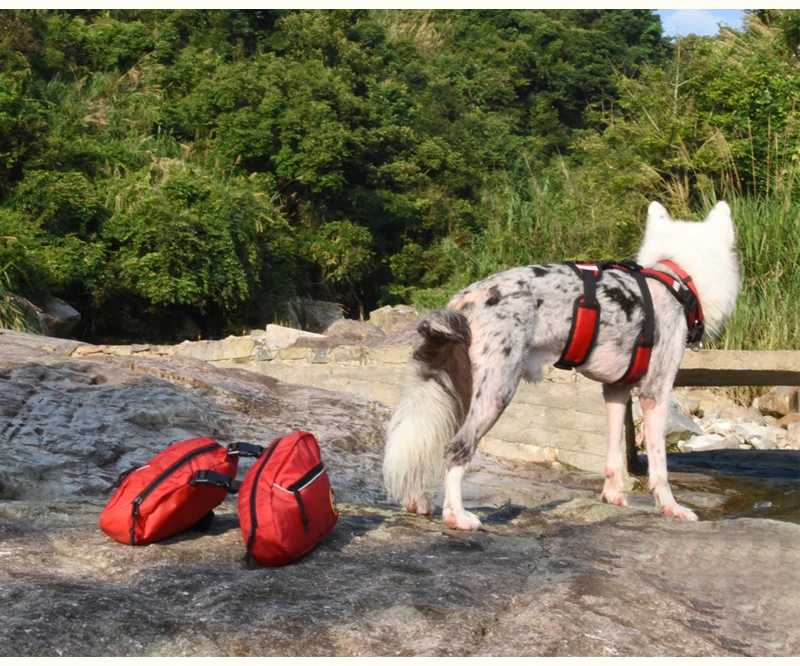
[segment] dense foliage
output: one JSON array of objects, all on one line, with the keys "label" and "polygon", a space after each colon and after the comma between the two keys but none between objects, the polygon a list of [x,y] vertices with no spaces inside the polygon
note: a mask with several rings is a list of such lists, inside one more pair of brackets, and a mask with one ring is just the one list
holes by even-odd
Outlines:
[{"label": "dense foliage", "polygon": [[[760,205],[792,217],[788,230],[796,232],[797,210],[789,205],[800,155],[795,110],[800,85],[798,12],[757,11],[742,32],[725,31],[718,38],[663,39],[659,20],[652,10],[332,10],[2,10],[0,14],[0,260],[14,291],[35,301],[53,293],[83,311],[86,337],[110,335],[148,317],[167,338],[187,315],[212,336],[234,325],[262,325],[284,315],[287,301],[298,295],[337,300],[353,315],[386,303],[413,301],[422,306],[440,305],[452,290],[507,266],[538,261],[629,256],[635,249],[648,200],[659,197],[677,214],[700,214],[716,197],[741,198],[737,206]],[[778,249],[785,274],[764,293],[798,278]],[[786,323],[786,336],[800,332],[796,321]]]}]

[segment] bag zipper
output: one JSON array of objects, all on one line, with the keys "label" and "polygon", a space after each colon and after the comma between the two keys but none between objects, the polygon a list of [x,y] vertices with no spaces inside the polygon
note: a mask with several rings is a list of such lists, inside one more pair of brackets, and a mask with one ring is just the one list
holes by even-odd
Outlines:
[{"label": "bag zipper", "polygon": [[289,486],[289,487],[285,489],[291,492],[296,492],[303,489],[313,481],[324,469],[324,464],[320,462],[296,481]]},{"label": "bag zipper", "polygon": [[214,443],[194,450],[186,454],[180,458],[160,474],[149,484],[144,489],[132,502],[132,519],[130,533],[130,541],[131,545],[135,545],[135,532],[136,520],[139,515],[139,509],[144,500],[152,493],[155,488],[169,476],[182,466],[193,459],[201,455],[212,451],[218,448],[224,448],[219,443]]},{"label": "bag zipper", "polygon": [[128,475],[137,470],[145,467],[148,465],[137,464],[127,469],[120,473],[118,477],[109,487],[105,488],[102,492],[106,494],[110,493],[115,490],[120,486],[122,482]]},{"label": "bag zipper", "polygon": [[300,491],[315,481],[324,472],[324,465],[321,461],[286,489],[277,484],[272,484],[285,492],[292,493],[294,496],[299,508],[305,534],[309,532],[309,521],[301,495]]},{"label": "bag zipper", "polygon": [[255,540],[256,529],[258,526],[256,512],[256,497],[259,479],[267,463],[276,449],[278,445],[283,438],[279,438],[273,441],[265,455],[260,467],[255,474],[250,496],[251,528],[246,549],[247,557],[250,558],[251,550]]}]

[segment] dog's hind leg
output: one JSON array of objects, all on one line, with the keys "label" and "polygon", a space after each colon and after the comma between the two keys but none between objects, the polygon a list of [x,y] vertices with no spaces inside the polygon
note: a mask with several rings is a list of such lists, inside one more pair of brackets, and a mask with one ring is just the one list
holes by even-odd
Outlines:
[{"label": "dog's hind leg", "polygon": [[669,405],[669,393],[667,392],[660,400],[639,397],[642,408],[644,423],[644,433],[648,463],[649,487],[653,492],[657,506],[667,515],[689,520],[697,520],[696,514],[691,510],[678,504],[672,493],[667,480],[666,447],[665,438]]},{"label": "dog's hind leg", "polygon": [[465,510],[462,499],[462,480],[479,441],[491,428],[511,401],[521,378],[529,350],[529,332],[523,331],[514,340],[509,334],[498,353],[486,352],[477,359],[473,359],[473,392],[469,410],[463,423],[444,451],[447,468],[445,486],[446,493],[443,509],[443,520],[451,529],[474,530],[480,527],[480,521],[475,515]]},{"label": "dog's hind leg", "polygon": [[627,506],[627,501],[624,494],[623,473],[624,459],[622,442],[625,413],[630,391],[629,387],[604,384],[603,389],[606,410],[607,424],[607,457],[605,471],[606,478],[601,496],[602,500],[611,504]]}]

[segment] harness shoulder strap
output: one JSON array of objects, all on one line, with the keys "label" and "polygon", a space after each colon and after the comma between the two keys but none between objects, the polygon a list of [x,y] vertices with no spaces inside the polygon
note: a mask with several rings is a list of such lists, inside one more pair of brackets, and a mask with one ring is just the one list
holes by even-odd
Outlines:
[{"label": "harness shoulder strap", "polygon": [[653,269],[643,269],[643,273],[649,278],[659,281],[667,288],[683,307],[687,323],[687,344],[691,345],[701,341],[705,330],[703,312],[696,287],[691,277],[676,264],[667,260],[657,262],[666,267],[676,275],[678,279],[664,272]]},{"label": "harness shoulder strap", "polygon": [[574,302],[571,328],[568,337],[568,342],[560,359],[553,365],[561,369],[572,369],[585,363],[594,348],[600,319],[596,291],[599,270],[595,264],[577,264],[573,262],[566,263],[582,279],[584,287],[583,294],[577,297]]},{"label": "harness shoulder strap", "polygon": [[654,342],[655,324],[654,308],[651,295],[644,276],[641,270],[630,270],[630,274],[637,281],[642,297],[644,320],[640,336],[635,342],[630,363],[624,375],[614,384],[621,385],[630,384],[639,380],[647,372]]}]

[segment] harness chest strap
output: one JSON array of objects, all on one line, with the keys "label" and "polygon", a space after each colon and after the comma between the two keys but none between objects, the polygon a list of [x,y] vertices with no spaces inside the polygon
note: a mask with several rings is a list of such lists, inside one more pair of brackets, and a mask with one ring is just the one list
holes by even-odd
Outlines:
[{"label": "harness chest strap", "polygon": [[645,269],[633,262],[605,262],[597,264],[567,263],[584,282],[584,293],[575,300],[572,324],[565,349],[555,366],[562,369],[572,369],[584,364],[594,349],[599,323],[600,308],[596,296],[597,282],[604,270],[614,269],[628,271],[638,284],[642,297],[644,320],[641,333],[635,342],[628,368],[617,384],[629,384],[638,381],[647,371],[654,341],[655,321],[652,298],[645,277],[656,279],[666,286],[684,308],[687,319],[688,331],[687,342],[691,344],[700,340],[703,333],[703,314],[694,284],[689,276],[673,262],[663,261],[659,262],[677,275],[677,280],[670,275],[653,269]]}]

